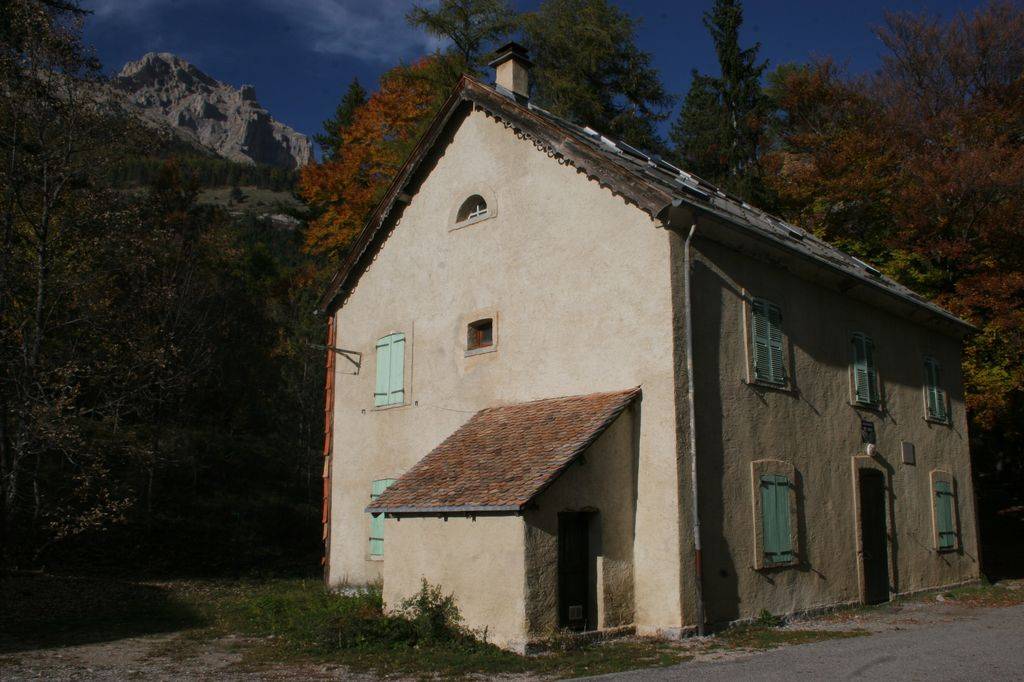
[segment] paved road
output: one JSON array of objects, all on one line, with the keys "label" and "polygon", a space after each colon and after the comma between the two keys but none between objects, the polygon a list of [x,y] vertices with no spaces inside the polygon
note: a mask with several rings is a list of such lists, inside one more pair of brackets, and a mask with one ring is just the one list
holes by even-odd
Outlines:
[{"label": "paved road", "polygon": [[978,682],[993,680],[1024,680],[1024,606],[980,610],[975,618],[963,617],[956,621],[907,630],[885,632],[868,636],[781,648],[743,658],[687,663],[669,668],[603,676],[598,679],[631,680],[674,680],[688,678],[703,680],[826,680],[857,679],[890,680],[970,680]]}]

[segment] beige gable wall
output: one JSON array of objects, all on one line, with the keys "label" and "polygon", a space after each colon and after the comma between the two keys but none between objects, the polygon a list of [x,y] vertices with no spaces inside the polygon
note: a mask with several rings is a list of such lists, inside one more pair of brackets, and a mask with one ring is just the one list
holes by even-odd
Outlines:
[{"label": "beige gable wall", "polygon": [[[979,564],[958,341],[789,274],[779,264],[770,265],[699,239],[700,257],[694,268],[696,393],[705,592],[710,618],[716,622],[755,617],[764,609],[779,614],[860,599],[854,499],[854,466],[873,466],[885,471],[891,486],[890,541],[890,580],[900,593],[978,578]],[[755,571],[754,514],[751,462],[769,459],[792,463],[798,474],[799,542],[807,561],[799,567]],[[747,386],[743,305],[735,286],[781,305],[788,342],[785,364],[793,376],[795,392]],[[933,550],[930,473],[934,468],[949,471],[956,478],[964,552],[940,555]],[[852,407],[849,370],[852,354],[850,333],[860,330],[873,336],[885,410],[881,413]],[[940,360],[952,407],[952,426],[933,425],[924,420],[922,355],[929,352]],[[860,439],[861,417],[876,423],[878,456],[867,463]],[[916,445],[916,465],[901,464],[900,441]]]},{"label": "beige gable wall", "polygon": [[[337,315],[337,346],[363,353],[359,373],[342,357],[337,361],[329,578],[332,584],[369,582],[381,576],[380,563],[368,558],[369,516],[363,512],[373,479],[398,477],[480,408],[496,404],[643,386],[639,442],[637,532],[634,551],[637,623],[653,627],[676,627],[681,622],[678,517],[678,497],[668,236],[646,215],[569,167],[559,163],[481,112],[472,112],[463,122],[372,264]],[[396,330],[407,334],[406,407],[374,410],[374,345],[377,339]],[[497,316],[497,352],[464,358],[465,324],[477,314]],[[497,211],[495,217],[458,230],[450,230],[456,207],[471,193],[481,193]],[[506,574],[505,567],[494,566],[495,575]],[[385,562],[391,560],[385,538]]]}]

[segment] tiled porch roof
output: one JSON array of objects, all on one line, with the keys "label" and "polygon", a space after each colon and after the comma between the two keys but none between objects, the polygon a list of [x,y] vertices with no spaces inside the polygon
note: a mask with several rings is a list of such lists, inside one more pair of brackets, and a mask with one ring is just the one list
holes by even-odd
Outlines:
[{"label": "tiled porch roof", "polygon": [[641,393],[639,387],[623,391],[555,398],[484,409],[480,411],[402,476],[365,510],[372,513],[407,514],[430,514],[519,511],[558,477]]}]

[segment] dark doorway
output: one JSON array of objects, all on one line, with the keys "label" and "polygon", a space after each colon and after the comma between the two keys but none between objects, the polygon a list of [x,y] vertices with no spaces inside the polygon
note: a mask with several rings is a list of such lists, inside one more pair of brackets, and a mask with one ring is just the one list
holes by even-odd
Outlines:
[{"label": "dark doorway", "polygon": [[885,479],[883,473],[876,470],[864,469],[859,471],[861,545],[860,554],[863,567],[865,603],[873,604],[889,601],[888,551],[887,542]]},{"label": "dark doorway", "polygon": [[590,610],[589,596],[590,588],[589,513],[566,512],[558,514],[558,595],[559,627],[580,631],[588,629],[587,617]]}]

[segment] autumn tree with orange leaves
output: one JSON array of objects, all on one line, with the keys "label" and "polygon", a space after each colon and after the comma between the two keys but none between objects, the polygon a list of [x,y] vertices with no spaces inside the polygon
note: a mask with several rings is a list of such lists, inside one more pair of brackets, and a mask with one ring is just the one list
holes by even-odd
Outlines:
[{"label": "autumn tree with orange leaves", "polygon": [[357,234],[429,121],[438,108],[451,84],[444,76],[447,70],[442,68],[443,56],[433,56],[409,65],[395,67],[382,76],[379,89],[356,112],[350,126],[341,133],[341,153],[335,158],[304,167],[299,178],[299,190],[304,199],[319,210],[319,214],[310,222],[306,234],[306,250],[315,255],[335,255],[344,249]]},{"label": "autumn tree with orange leaves", "polygon": [[831,62],[781,68],[773,74],[771,91],[781,112],[776,151],[765,157],[765,174],[786,216],[848,251],[876,264],[886,273],[980,327],[965,345],[964,372],[975,457],[979,470],[1004,478],[1011,470],[1024,477],[1024,235],[1024,8],[1008,3],[995,3],[945,24],[927,16],[889,15],[877,34],[888,50],[881,72],[870,78],[849,79]]}]

